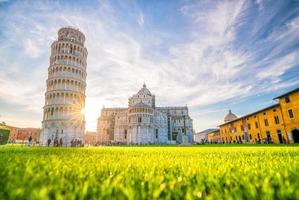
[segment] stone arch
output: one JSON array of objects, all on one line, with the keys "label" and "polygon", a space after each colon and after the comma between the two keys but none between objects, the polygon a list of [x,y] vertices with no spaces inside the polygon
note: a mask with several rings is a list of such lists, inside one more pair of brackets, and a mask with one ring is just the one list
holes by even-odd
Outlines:
[{"label": "stone arch", "polygon": [[55,107],[55,111],[54,111],[57,116],[58,113],[58,107]]},{"label": "stone arch", "polygon": [[299,143],[299,129],[296,128],[291,131],[294,143]]}]

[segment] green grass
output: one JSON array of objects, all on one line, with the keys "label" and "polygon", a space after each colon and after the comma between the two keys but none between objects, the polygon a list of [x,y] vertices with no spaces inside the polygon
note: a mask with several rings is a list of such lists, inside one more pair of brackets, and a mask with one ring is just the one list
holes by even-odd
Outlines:
[{"label": "green grass", "polygon": [[206,146],[178,147],[109,147],[87,148],[54,148],[4,147],[0,148],[0,199],[118,199],[246,199],[299,199],[299,146],[241,146],[237,145],[231,146]]}]

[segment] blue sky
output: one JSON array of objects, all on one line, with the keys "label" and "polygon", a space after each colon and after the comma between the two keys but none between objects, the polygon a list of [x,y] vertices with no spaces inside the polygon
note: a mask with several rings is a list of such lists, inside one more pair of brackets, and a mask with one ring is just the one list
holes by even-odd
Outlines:
[{"label": "blue sky", "polygon": [[221,123],[229,108],[239,116],[275,103],[272,99],[276,96],[299,86],[299,0],[226,0],[216,1],[201,0],[191,1],[186,0],[178,1],[173,0],[163,1],[146,0],[141,1],[127,0],[116,1],[112,0],[100,1],[34,1],[12,1],[0,0],[0,121],[4,121],[8,124],[23,127],[40,127],[49,60],[51,43],[57,38],[58,28],[65,26],[72,26],[80,29],[86,35],[86,46],[88,50],[86,117],[88,130],[96,130],[96,121],[102,107],[127,107],[128,97],[137,92],[144,82],[156,96],[157,106],[175,106],[188,105],[196,131],[215,127]]}]

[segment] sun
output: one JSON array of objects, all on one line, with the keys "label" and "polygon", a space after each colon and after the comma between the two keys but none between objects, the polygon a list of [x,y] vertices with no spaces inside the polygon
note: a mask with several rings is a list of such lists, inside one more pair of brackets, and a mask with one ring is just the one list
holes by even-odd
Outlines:
[{"label": "sun", "polygon": [[85,108],[81,109],[81,113],[85,116],[86,126],[86,130],[91,131],[95,131],[97,126],[97,120],[100,114],[100,112],[101,102],[100,102],[96,99],[87,97],[86,100]]}]

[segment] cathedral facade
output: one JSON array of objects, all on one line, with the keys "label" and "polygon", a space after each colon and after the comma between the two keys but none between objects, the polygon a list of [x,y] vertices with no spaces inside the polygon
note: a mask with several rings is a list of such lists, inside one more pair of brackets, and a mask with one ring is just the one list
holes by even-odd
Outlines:
[{"label": "cathedral facade", "polygon": [[129,98],[128,107],[126,108],[103,108],[101,111],[101,116],[98,118],[97,133],[96,139],[98,144],[185,144],[192,143],[193,126],[193,122],[189,115],[187,106],[177,107],[156,107],[155,102],[155,96],[147,89],[145,83],[142,88],[136,94]]}]

